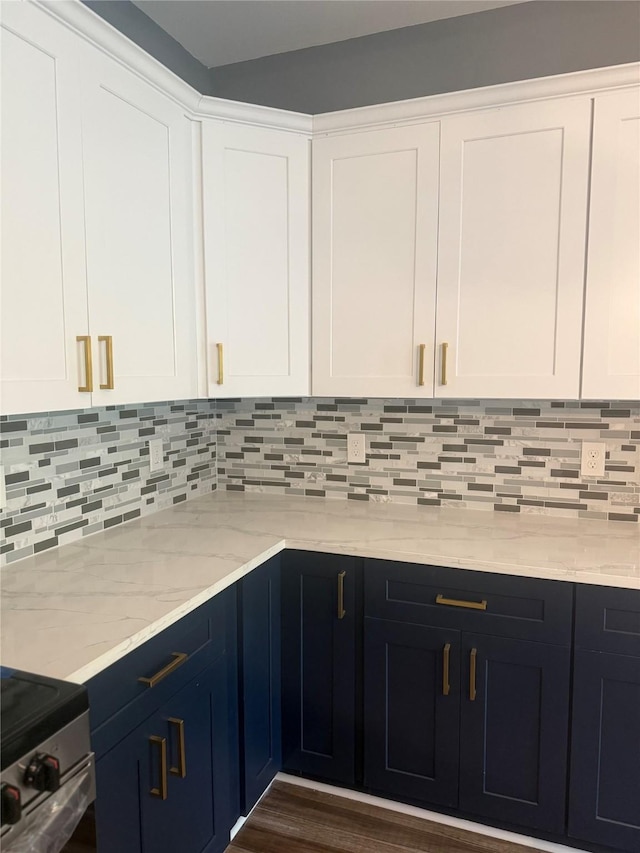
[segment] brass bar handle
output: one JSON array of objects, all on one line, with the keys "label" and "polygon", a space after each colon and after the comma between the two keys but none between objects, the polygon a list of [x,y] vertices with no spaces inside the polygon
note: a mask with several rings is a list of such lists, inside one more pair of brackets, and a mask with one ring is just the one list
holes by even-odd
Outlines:
[{"label": "brass bar handle", "polygon": [[163,668],[150,677],[139,677],[138,681],[146,685],[151,688],[155,687],[156,685],[186,662],[189,656],[185,653],[172,652],[172,656],[173,660]]},{"label": "brass bar handle", "polygon": [[447,364],[448,346],[449,346],[447,342],[443,342],[441,345],[441,383],[442,387],[447,385]]},{"label": "brass bar handle", "polygon": [[339,620],[343,619],[346,614],[346,611],[344,607],[344,580],[346,575],[346,571],[341,571],[338,575],[338,599],[337,616]]},{"label": "brass bar handle", "polygon": [[217,355],[218,373],[217,384],[222,385],[224,381],[224,364],[223,343],[216,343]]},{"label": "brass bar handle", "polygon": [[151,745],[159,747],[160,765],[160,771],[159,786],[150,788],[150,794],[155,797],[165,800],[167,799],[167,750],[166,739],[155,735],[149,738]]},{"label": "brass bar handle", "polygon": [[477,648],[472,648],[470,655],[470,669],[469,692],[469,701],[475,701],[476,697],[476,678],[477,656]]},{"label": "brass bar handle", "polygon": [[112,336],[98,336],[98,341],[105,343],[106,353],[106,364],[107,380],[105,384],[100,383],[99,388],[105,390],[114,390],[113,352]]},{"label": "brass bar handle", "polygon": [[450,642],[444,645],[443,654],[443,681],[442,692],[444,696],[448,696],[450,692],[449,669],[450,671]]},{"label": "brass bar handle", "polygon": [[177,766],[169,766],[169,773],[183,779],[187,776],[186,767],[185,734],[184,720],[172,717],[168,719],[169,724],[175,728],[178,738],[178,761]]},{"label": "brass bar handle", "polygon": [[486,611],[487,607],[487,600],[482,600],[479,602],[447,598],[440,594],[439,593],[436,597],[435,603],[439,605],[444,605],[462,608]]},{"label": "brass bar handle", "polygon": [[85,381],[85,385],[78,385],[78,392],[92,392],[93,390],[92,348],[91,345],[91,336],[87,335],[76,336],[76,342],[84,344],[84,359]]},{"label": "brass bar handle", "polygon": [[424,367],[425,369],[425,354],[426,344],[419,344],[419,358],[418,381],[418,386],[424,386],[425,384]]}]

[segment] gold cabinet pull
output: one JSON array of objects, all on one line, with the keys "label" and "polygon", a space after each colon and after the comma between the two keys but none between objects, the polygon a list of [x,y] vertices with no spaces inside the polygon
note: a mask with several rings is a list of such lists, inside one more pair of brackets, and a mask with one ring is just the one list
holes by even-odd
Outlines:
[{"label": "gold cabinet pull", "polygon": [[155,797],[165,800],[167,799],[167,752],[166,739],[155,735],[149,738],[150,744],[159,748],[160,767],[160,776],[158,786],[150,788],[150,794]]},{"label": "gold cabinet pull", "polygon": [[446,643],[443,649],[443,679],[442,692],[444,696],[448,696],[450,692],[449,672],[450,664],[450,643]]},{"label": "gold cabinet pull", "polygon": [[487,607],[487,600],[482,600],[478,602],[454,599],[444,597],[442,594],[438,594],[435,599],[436,604],[471,609],[486,611]]},{"label": "gold cabinet pull", "polygon": [[338,575],[338,597],[337,616],[339,620],[343,619],[346,614],[346,611],[344,607],[344,580],[346,575],[346,571],[341,571]]},{"label": "gold cabinet pull", "polygon": [[168,719],[169,724],[174,727],[177,734],[178,744],[178,761],[177,766],[169,766],[169,773],[184,779],[187,776],[186,769],[185,735],[184,720],[172,717]]},{"label": "gold cabinet pull", "polygon": [[477,653],[477,648],[472,648],[470,655],[470,666],[469,689],[469,701],[475,701],[476,697],[476,675]]},{"label": "gold cabinet pull", "polygon": [[99,384],[100,389],[109,390],[114,390],[113,352],[112,336],[98,336],[98,341],[105,344],[106,358],[106,368],[107,380],[105,384]]},{"label": "gold cabinet pull", "polygon": [[424,366],[425,368],[425,354],[426,344],[419,344],[419,358],[418,381],[418,386],[425,386]]},{"label": "gold cabinet pull", "polygon": [[139,677],[138,681],[152,688],[177,669],[188,659],[188,655],[185,653],[172,652],[172,656],[173,660],[163,668],[150,677]]},{"label": "gold cabinet pull", "polygon": [[93,386],[92,354],[91,341],[91,336],[87,335],[81,335],[76,337],[76,342],[84,344],[84,359],[85,385],[78,385],[78,392],[93,392]]},{"label": "gold cabinet pull", "polygon": [[217,383],[218,385],[222,385],[224,381],[224,367],[223,344],[221,343],[216,343],[217,355],[218,374]]},{"label": "gold cabinet pull", "polygon": [[447,366],[448,344],[446,341],[441,344],[441,385],[446,386],[447,384]]}]

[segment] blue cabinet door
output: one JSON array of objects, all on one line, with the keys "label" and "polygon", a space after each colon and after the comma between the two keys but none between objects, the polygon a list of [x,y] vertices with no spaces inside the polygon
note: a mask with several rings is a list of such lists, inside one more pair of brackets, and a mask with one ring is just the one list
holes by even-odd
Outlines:
[{"label": "blue cabinet door", "polygon": [[253,571],[243,579],[239,587],[238,605],[239,617],[239,659],[241,752],[240,756],[241,772],[241,812],[247,815],[281,767],[281,647],[280,558],[276,557]]},{"label": "blue cabinet door", "polygon": [[362,609],[360,595],[360,561],[355,558],[299,552],[288,552],[282,556],[282,668],[283,765],[286,770],[348,785],[355,784],[356,724],[356,640],[360,635]]},{"label": "blue cabinet door", "polygon": [[229,771],[228,678],[226,657],[222,656],[169,700],[99,761],[96,768],[97,778],[96,820],[98,853],[174,853],[179,850],[195,853],[221,853],[228,844],[231,823],[230,806],[233,796]]},{"label": "blue cabinet door", "polygon": [[364,629],[364,782],[367,788],[406,800],[456,807],[458,800],[459,725],[460,719],[460,634],[456,630],[366,618]]},{"label": "blue cabinet door", "polygon": [[561,834],[565,829],[567,754],[570,674],[570,649],[562,647],[525,641],[463,633],[462,638],[462,677],[460,767],[460,807],[462,811],[521,826]]},{"label": "blue cabinet door", "polygon": [[577,650],[574,659],[573,717],[570,782],[569,835],[574,838],[634,853],[640,850],[640,657]]}]

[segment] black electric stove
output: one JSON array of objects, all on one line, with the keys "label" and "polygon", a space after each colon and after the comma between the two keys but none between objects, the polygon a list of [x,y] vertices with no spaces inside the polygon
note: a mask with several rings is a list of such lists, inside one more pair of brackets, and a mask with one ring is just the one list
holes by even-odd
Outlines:
[{"label": "black electric stove", "polygon": [[76,782],[65,791],[76,790],[81,773],[84,791],[92,800],[95,795],[94,764],[90,747],[87,690],[84,686],[0,666],[0,799],[1,815],[0,836],[10,850],[13,837],[33,830],[39,820],[38,811],[53,794],[64,802],[65,785]]}]

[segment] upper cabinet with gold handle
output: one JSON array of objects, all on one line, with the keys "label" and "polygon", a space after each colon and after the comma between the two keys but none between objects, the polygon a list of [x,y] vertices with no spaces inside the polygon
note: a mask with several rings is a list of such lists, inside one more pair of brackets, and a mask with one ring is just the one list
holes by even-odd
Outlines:
[{"label": "upper cabinet with gold handle", "polygon": [[447,342],[443,342],[441,345],[441,372],[440,383],[443,387],[447,385],[447,369],[448,347],[449,346]]},{"label": "upper cabinet with gold handle", "polygon": [[107,390],[114,390],[114,383],[113,356],[113,345],[112,336],[106,336],[102,335],[98,337],[98,341],[105,344],[106,364],[106,382],[99,385],[100,389]]},{"label": "upper cabinet with gold handle", "polygon": [[420,344],[418,348],[419,352],[418,380],[418,385],[422,387],[425,385],[425,354],[426,344]]}]

